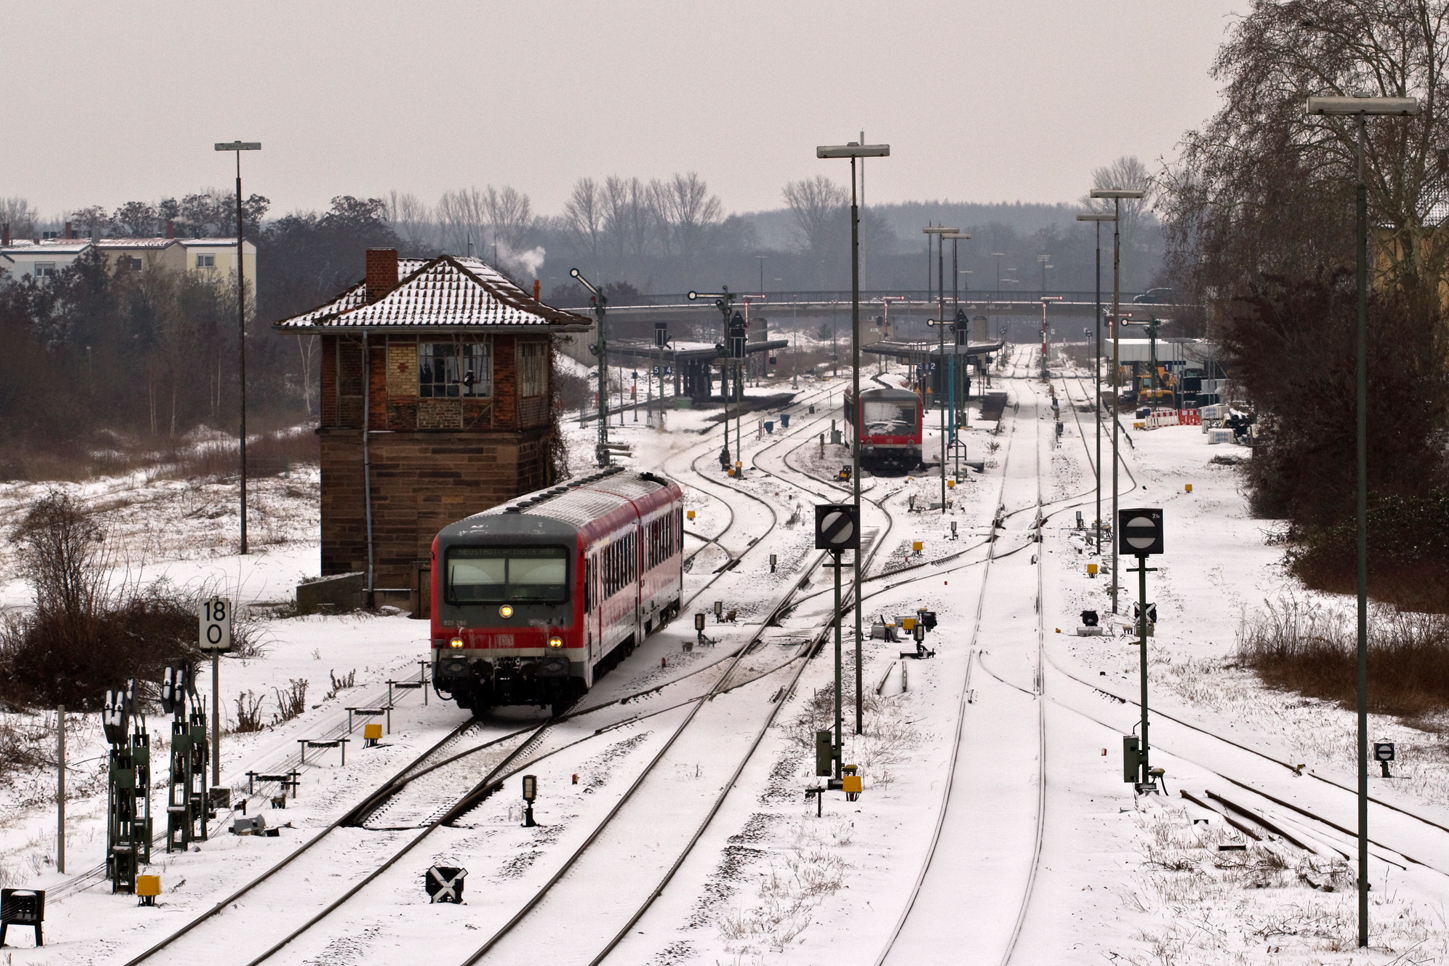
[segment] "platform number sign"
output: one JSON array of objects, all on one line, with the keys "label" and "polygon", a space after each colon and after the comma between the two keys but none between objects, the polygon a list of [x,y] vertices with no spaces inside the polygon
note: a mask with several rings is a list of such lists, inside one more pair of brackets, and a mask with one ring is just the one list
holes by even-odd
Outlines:
[{"label": "platform number sign", "polygon": [[834,505],[827,504],[815,506],[815,548],[835,552],[847,550],[858,550],[860,545],[859,528],[855,508],[852,504]]},{"label": "platform number sign", "polygon": [[1118,550],[1121,554],[1142,557],[1164,553],[1163,529],[1163,511],[1159,508],[1120,509],[1118,518],[1119,530]]},{"label": "platform number sign", "polygon": [[229,600],[217,597],[203,601],[200,606],[199,637],[199,646],[202,651],[217,652],[226,652],[231,649],[232,639],[232,608]]}]

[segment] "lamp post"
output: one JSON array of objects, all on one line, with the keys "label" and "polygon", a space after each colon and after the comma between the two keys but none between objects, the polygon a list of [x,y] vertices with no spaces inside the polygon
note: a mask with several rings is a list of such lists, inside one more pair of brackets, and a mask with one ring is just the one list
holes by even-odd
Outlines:
[{"label": "lamp post", "polygon": [[[961,344],[960,325],[964,317],[961,312],[959,282],[961,272],[958,267],[958,244],[960,240],[969,240],[972,236],[968,233],[956,232],[940,236],[953,241],[953,311],[952,316],[953,350],[948,367],[949,387],[947,395],[947,405],[949,412],[949,435],[954,449],[958,430],[956,405],[957,371],[956,362],[959,344]],[[958,455],[958,472],[952,475],[959,481],[959,452]],[[945,471],[943,458],[943,477]]]},{"label": "lamp post", "polygon": [[764,279],[763,274],[763,267],[766,260],[767,256],[763,255],[756,255],[759,271],[759,292],[762,296],[766,293],[763,284]]},{"label": "lamp post", "polygon": [[1357,118],[1356,255],[1357,268],[1356,401],[1357,496],[1356,501],[1357,568],[1357,644],[1358,870],[1359,947],[1367,947],[1369,939],[1368,919],[1367,714],[1367,458],[1367,192],[1364,167],[1364,146],[1367,115],[1417,115],[1419,108],[1416,98],[1358,97],[1308,97],[1306,109],[1310,115],[1349,116]]},{"label": "lamp post", "polygon": [[1115,221],[1115,214],[1093,212],[1077,214],[1076,221],[1095,223],[1096,239],[1096,298],[1095,321],[1096,336],[1095,349],[1095,391],[1094,408],[1096,415],[1096,516],[1095,520],[1097,555],[1101,555],[1102,516],[1101,505],[1101,444],[1102,440],[1101,423],[1101,329],[1102,323],[1101,300],[1101,242],[1100,233],[1102,221]]},{"label": "lamp post", "polygon": [[[1113,301],[1112,324],[1113,353],[1112,385],[1114,392],[1112,411],[1112,516],[1115,525],[1118,515],[1118,479],[1119,469],[1118,450],[1119,442],[1118,393],[1120,353],[1120,200],[1125,199],[1139,199],[1145,196],[1145,191],[1133,189],[1103,188],[1090,191],[1091,198],[1111,198],[1114,204],[1113,231]],[[1114,533],[1111,572],[1111,593],[1112,613],[1118,613],[1119,576],[1118,571],[1118,541]]]},{"label": "lamp post", "polygon": [[[231,151],[236,153],[236,199],[239,350],[239,409],[240,501],[240,528],[239,553],[245,556],[248,552],[247,533],[246,386],[245,318],[244,251],[242,184],[240,170],[240,152],[261,150],[261,142],[237,142],[214,143],[215,151]],[[213,718],[213,731],[218,730],[215,712]]]},{"label": "lamp post", "polygon": [[599,360],[598,393],[598,427],[596,449],[596,462],[601,468],[609,465],[610,459],[607,428],[607,372],[605,320],[607,297],[581,274],[575,267],[568,273],[590,292],[598,328],[598,342],[592,347]]},{"label": "lamp post", "polygon": [[[816,155],[819,159],[849,158],[851,163],[852,196],[851,213],[852,260],[852,369],[854,436],[852,451],[852,487],[856,521],[860,520],[860,438],[861,422],[859,353],[860,347],[859,303],[860,299],[859,242],[859,211],[856,193],[856,172],[858,159],[890,156],[889,144],[867,145],[856,141],[842,146],[817,146]],[[856,735],[863,732],[863,685],[860,583],[862,565],[857,548],[853,579],[853,604],[855,629],[856,685]],[[836,702],[839,708],[840,694],[837,687]]]},{"label": "lamp post", "polygon": [[[946,320],[946,314],[944,310],[944,259],[943,246],[945,238],[959,234],[959,228],[938,226],[930,226],[923,229],[923,233],[937,235],[938,260],[937,281],[938,303],[938,314],[936,320],[928,320],[928,325],[938,326],[938,355],[935,366],[941,366],[944,361],[944,327]],[[946,509],[946,408],[942,403],[940,413],[941,460],[940,467],[941,501],[941,511],[944,516]],[[934,380],[937,386],[944,384],[943,373]],[[939,388],[933,388],[928,382],[928,390],[939,396]]]}]

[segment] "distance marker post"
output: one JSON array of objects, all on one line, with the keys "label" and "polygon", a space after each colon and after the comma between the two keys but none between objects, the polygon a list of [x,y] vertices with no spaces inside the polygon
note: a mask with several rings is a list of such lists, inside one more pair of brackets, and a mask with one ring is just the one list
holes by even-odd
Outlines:
[{"label": "distance marker post", "polygon": [[232,644],[232,603],[225,598],[215,597],[201,602],[199,616],[199,646],[201,651],[212,653],[212,788],[220,786],[220,764],[219,741],[220,732],[219,709],[219,655],[230,651]]}]

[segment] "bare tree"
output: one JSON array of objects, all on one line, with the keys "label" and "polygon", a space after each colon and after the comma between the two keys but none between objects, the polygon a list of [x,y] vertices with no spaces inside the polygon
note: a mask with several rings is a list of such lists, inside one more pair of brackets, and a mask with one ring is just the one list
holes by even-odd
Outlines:
[{"label": "bare tree", "polygon": [[636,177],[627,179],[611,175],[604,183],[602,200],[604,225],[614,244],[617,255],[641,258],[646,254],[653,231],[653,220],[650,202],[650,190]]},{"label": "bare tree", "polygon": [[490,231],[493,242],[510,253],[520,251],[525,243],[527,233],[534,223],[529,197],[508,185],[497,191],[490,185],[483,196],[483,205],[487,214]]},{"label": "bare tree", "polygon": [[1222,297],[1247,290],[1264,273],[1308,277],[1352,262],[1357,123],[1351,119],[1306,117],[1304,100],[1311,95],[1415,96],[1421,102],[1419,116],[1377,120],[1367,125],[1366,170],[1370,216],[1378,242],[1374,265],[1392,271],[1401,282],[1437,286],[1449,259],[1449,247],[1429,243],[1428,228],[1437,229],[1449,196],[1449,118],[1439,107],[1449,49],[1449,0],[1296,0],[1280,3],[1258,2],[1231,30],[1214,63],[1213,76],[1225,84],[1225,105],[1202,129],[1186,134],[1179,163],[1165,170],[1159,207],[1167,223],[1168,266],[1182,287]]},{"label": "bare tree", "polygon": [[710,195],[705,181],[692,171],[685,173],[676,173],[669,182],[652,181],[651,188],[655,212],[662,229],[661,235],[683,258],[686,277],[691,273],[694,259],[704,247],[711,232],[721,220],[722,206],[717,196]]},{"label": "bare tree", "polygon": [[824,266],[831,253],[839,248],[850,225],[846,211],[850,199],[846,189],[823,175],[817,175],[812,178],[789,182],[784,186],[782,193],[793,217],[792,231],[797,248],[813,262],[817,275],[817,284],[823,289]]},{"label": "bare tree", "polygon": [[475,188],[444,191],[434,210],[442,232],[442,245],[445,250],[461,254],[468,253],[470,244],[479,249],[483,248],[488,218],[483,194]]},{"label": "bare tree", "polygon": [[570,196],[565,205],[563,224],[579,251],[595,259],[599,255],[605,224],[605,191],[592,178],[584,177],[577,181]]},{"label": "bare tree", "polygon": [[[1126,239],[1137,240],[1137,229],[1145,212],[1149,211],[1154,203],[1155,183],[1151,173],[1145,165],[1135,156],[1121,156],[1106,166],[1092,169],[1092,188],[1097,189],[1114,188],[1128,190],[1140,190],[1145,192],[1143,199],[1120,199],[1120,232]],[[1089,194],[1082,197],[1081,201],[1088,209],[1103,213],[1111,213],[1116,209],[1113,200],[1092,198]]]},{"label": "bare tree", "polygon": [[436,226],[430,208],[413,193],[400,193],[394,190],[390,192],[387,202],[387,218],[390,226],[407,247],[407,253],[418,255],[426,254],[436,247]]},{"label": "bare tree", "polygon": [[38,212],[25,198],[18,196],[0,198],[0,224],[8,225],[13,238],[33,238],[36,234],[36,223],[39,219]]}]

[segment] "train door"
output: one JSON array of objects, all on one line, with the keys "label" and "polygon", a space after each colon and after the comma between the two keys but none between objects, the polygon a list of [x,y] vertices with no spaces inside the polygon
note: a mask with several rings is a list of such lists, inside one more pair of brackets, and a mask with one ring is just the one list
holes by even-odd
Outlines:
[{"label": "train door", "polygon": [[634,564],[634,634],[635,646],[641,645],[644,639],[643,612],[644,608],[643,547],[643,528],[637,525],[631,537],[630,554]]}]

